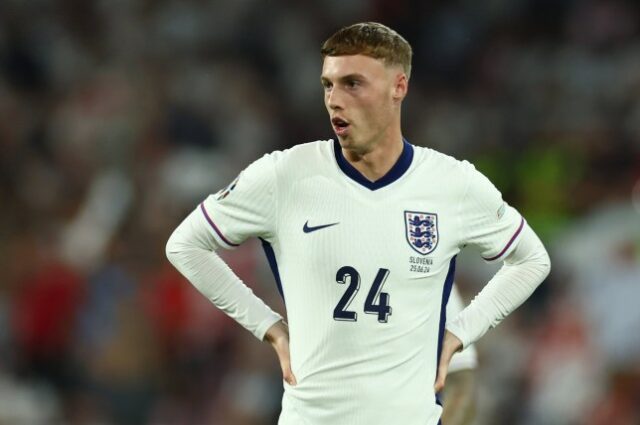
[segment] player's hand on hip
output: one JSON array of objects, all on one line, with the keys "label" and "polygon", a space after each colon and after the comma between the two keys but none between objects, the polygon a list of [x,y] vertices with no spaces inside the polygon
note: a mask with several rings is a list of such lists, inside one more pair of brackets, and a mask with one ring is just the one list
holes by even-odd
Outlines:
[{"label": "player's hand on hip", "polygon": [[438,393],[444,388],[450,362],[454,354],[462,349],[462,342],[452,333],[446,330],[443,340],[442,350],[438,367],[436,381],[434,387],[435,392]]},{"label": "player's hand on hip", "polygon": [[290,385],[296,385],[297,383],[296,379],[291,369],[290,353],[289,346],[289,333],[287,323],[281,320],[270,327],[265,335],[265,341],[269,342],[276,352],[279,360],[283,375],[283,379]]}]

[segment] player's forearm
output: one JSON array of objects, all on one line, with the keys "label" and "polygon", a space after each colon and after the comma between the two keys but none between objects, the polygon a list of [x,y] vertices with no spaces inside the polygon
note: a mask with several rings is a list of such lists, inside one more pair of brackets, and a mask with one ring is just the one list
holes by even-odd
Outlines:
[{"label": "player's forearm", "polygon": [[215,305],[255,335],[258,339],[263,339],[265,333],[269,327],[279,320],[281,316],[274,312],[245,285],[215,252],[218,246],[214,238],[210,235],[197,210],[194,210],[180,225],[173,233],[167,242],[166,251],[169,260],[195,287]]},{"label": "player's forearm", "polygon": [[447,328],[462,341],[465,347],[474,342],[490,329],[494,327],[528,298],[546,277],[550,270],[550,259],[541,242],[532,230],[526,225],[518,245],[505,261],[505,264],[477,296],[468,307],[463,310],[454,320],[447,324]]}]

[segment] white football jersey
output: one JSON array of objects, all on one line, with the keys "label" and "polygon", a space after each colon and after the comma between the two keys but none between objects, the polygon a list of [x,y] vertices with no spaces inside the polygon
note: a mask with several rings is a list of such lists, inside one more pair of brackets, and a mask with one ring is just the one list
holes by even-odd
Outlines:
[{"label": "white football jersey", "polygon": [[504,203],[498,190],[468,162],[462,162],[433,150],[404,143],[403,152],[394,167],[382,178],[371,183],[346,161],[337,142],[331,140],[309,143],[266,155],[246,168],[229,187],[207,198],[200,207],[220,245],[231,248],[254,236],[261,238],[287,308],[292,370],[299,384],[285,387],[280,424],[337,425],[370,425],[375,424],[436,425],[442,412],[433,389],[446,316],[446,305],[453,282],[456,254],[467,244],[476,245],[488,262],[509,255],[524,223],[519,213]]}]

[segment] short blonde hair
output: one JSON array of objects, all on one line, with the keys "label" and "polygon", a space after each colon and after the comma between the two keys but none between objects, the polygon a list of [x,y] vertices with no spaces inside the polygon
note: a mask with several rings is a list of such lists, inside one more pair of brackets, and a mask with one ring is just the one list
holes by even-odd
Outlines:
[{"label": "short blonde hair", "polygon": [[409,43],[394,30],[382,24],[374,22],[365,22],[351,25],[340,29],[325,41],[322,46],[321,51],[323,58],[327,56],[339,56],[360,54],[382,60],[388,65],[400,65],[409,79],[411,71],[412,49]]}]

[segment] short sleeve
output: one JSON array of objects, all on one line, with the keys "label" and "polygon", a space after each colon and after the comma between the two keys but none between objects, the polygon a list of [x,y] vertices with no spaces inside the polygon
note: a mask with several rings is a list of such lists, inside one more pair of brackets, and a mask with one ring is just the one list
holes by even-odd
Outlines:
[{"label": "short sleeve", "polygon": [[478,247],[484,260],[490,262],[505,258],[517,244],[517,240],[524,226],[524,219],[517,211],[503,200],[501,194],[491,182],[481,173],[477,171],[474,166],[466,162],[467,168],[467,187],[460,205],[461,233],[462,238],[460,246],[471,245]]},{"label": "short sleeve", "polygon": [[271,154],[267,154],[244,169],[237,178],[226,187],[215,194],[209,196],[201,203],[199,207],[209,225],[211,233],[222,246],[228,249],[234,248],[250,237],[260,237],[268,240],[275,234],[276,200],[276,180],[274,159]]}]

